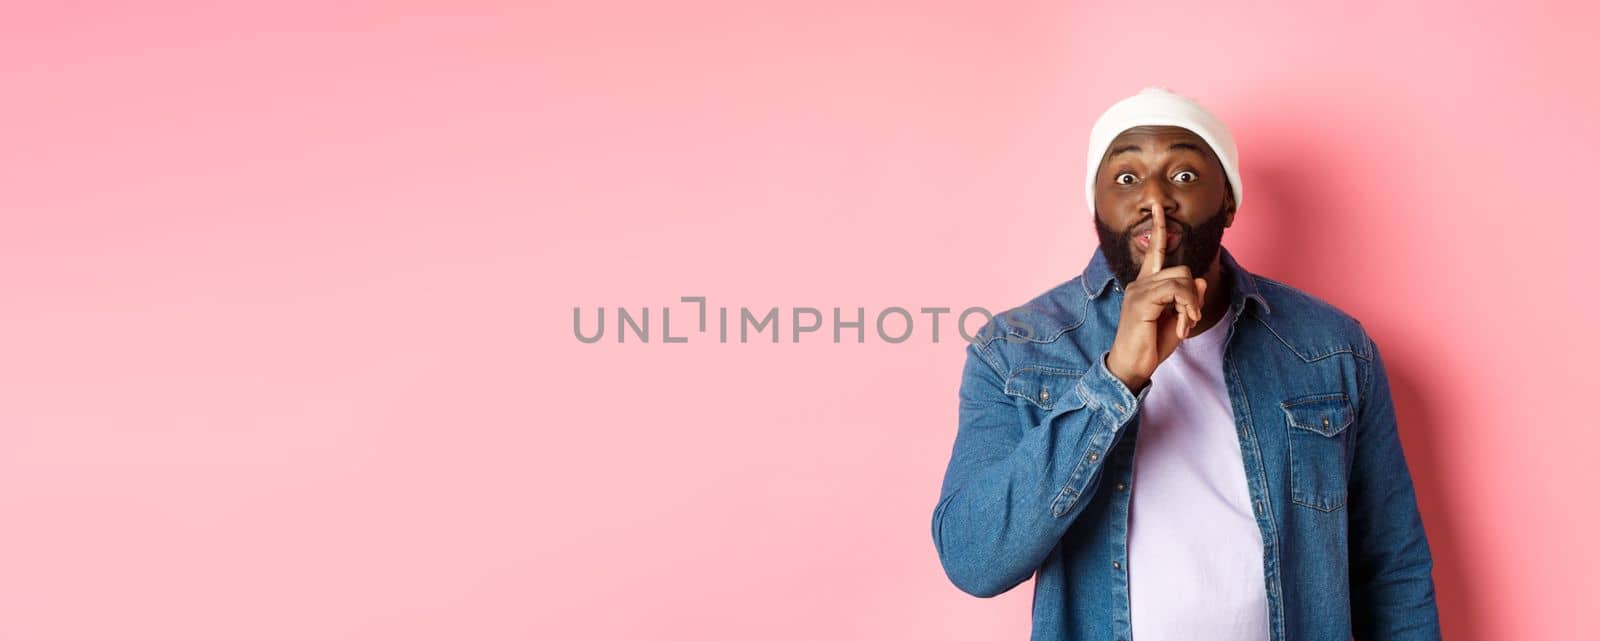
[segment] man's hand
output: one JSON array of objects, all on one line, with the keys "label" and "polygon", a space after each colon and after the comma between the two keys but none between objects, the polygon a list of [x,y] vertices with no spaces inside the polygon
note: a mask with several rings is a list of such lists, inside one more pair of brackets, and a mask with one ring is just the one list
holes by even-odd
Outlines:
[{"label": "man's hand", "polygon": [[1194,277],[1188,267],[1182,265],[1163,269],[1162,264],[1166,247],[1165,214],[1158,211],[1153,217],[1152,236],[1138,277],[1126,287],[1118,329],[1107,359],[1107,368],[1132,391],[1138,393],[1151,378],[1157,366],[1171,355],[1178,345],[1201,320],[1207,285],[1203,277]]}]

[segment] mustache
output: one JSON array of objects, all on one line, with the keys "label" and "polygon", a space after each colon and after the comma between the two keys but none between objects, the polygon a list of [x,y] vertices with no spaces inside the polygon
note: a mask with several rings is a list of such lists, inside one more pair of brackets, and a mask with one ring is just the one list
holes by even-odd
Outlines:
[{"label": "mustache", "polygon": [[[1120,234],[1125,238],[1130,239],[1134,236],[1151,227],[1154,216],[1150,215],[1144,217],[1127,227],[1125,231]],[[1165,222],[1168,229],[1177,229],[1187,238],[1193,230],[1193,226],[1189,224],[1171,217],[1166,217]]]}]

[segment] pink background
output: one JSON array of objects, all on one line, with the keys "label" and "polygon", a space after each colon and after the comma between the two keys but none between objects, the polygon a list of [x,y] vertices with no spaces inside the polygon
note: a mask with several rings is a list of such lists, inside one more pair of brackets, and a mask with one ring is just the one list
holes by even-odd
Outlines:
[{"label": "pink background", "polygon": [[992,601],[970,598],[946,582],[932,546],[928,523],[955,429],[960,339],[832,344],[827,330],[795,343],[580,344],[571,333],[573,307],[685,308],[678,296],[705,295],[714,307],[1010,307],[1078,273],[1096,244],[1081,189],[1087,127],[1103,107],[1147,84],[1162,84],[1206,102],[1236,131],[1249,192],[1226,243],[1246,267],[1307,289],[1363,319],[1384,350],[1432,544],[1446,635],[1456,640],[1597,638],[1595,346],[1600,114],[1598,10],[1577,1],[1508,8],[1338,3],[933,3],[929,2],[375,3],[329,11],[319,2],[262,9],[33,3],[0,13],[0,639],[1026,639],[1031,582]]}]

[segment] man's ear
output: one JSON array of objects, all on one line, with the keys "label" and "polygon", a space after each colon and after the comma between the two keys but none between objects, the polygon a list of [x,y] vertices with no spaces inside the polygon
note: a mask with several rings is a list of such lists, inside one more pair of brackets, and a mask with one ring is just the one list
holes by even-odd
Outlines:
[{"label": "man's ear", "polygon": [[1225,181],[1225,198],[1223,210],[1227,216],[1224,227],[1231,227],[1237,207],[1230,181]]}]

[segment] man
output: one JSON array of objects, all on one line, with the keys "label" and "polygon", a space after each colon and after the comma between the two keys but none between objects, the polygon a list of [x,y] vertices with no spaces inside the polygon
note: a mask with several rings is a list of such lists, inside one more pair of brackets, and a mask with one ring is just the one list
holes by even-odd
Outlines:
[{"label": "man", "polygon": [[932,522],[933,540],[947,575],[961,590],[980,597],[999,595],[1035,575],[1032,640],[1207,641],[1438,640],[1431,557],[1397,432],[1386,371],[1379,350],[1358,320],[1314,296],[1244,269],[1219,242],[1243,199],[1236,147],[1225,126],[1197,103],[1154,87],[1111,106],[1091,129],[1086,188],[1101,243],[1082,274],[995,318],[969,346],[959,394],[959,427]]}]

